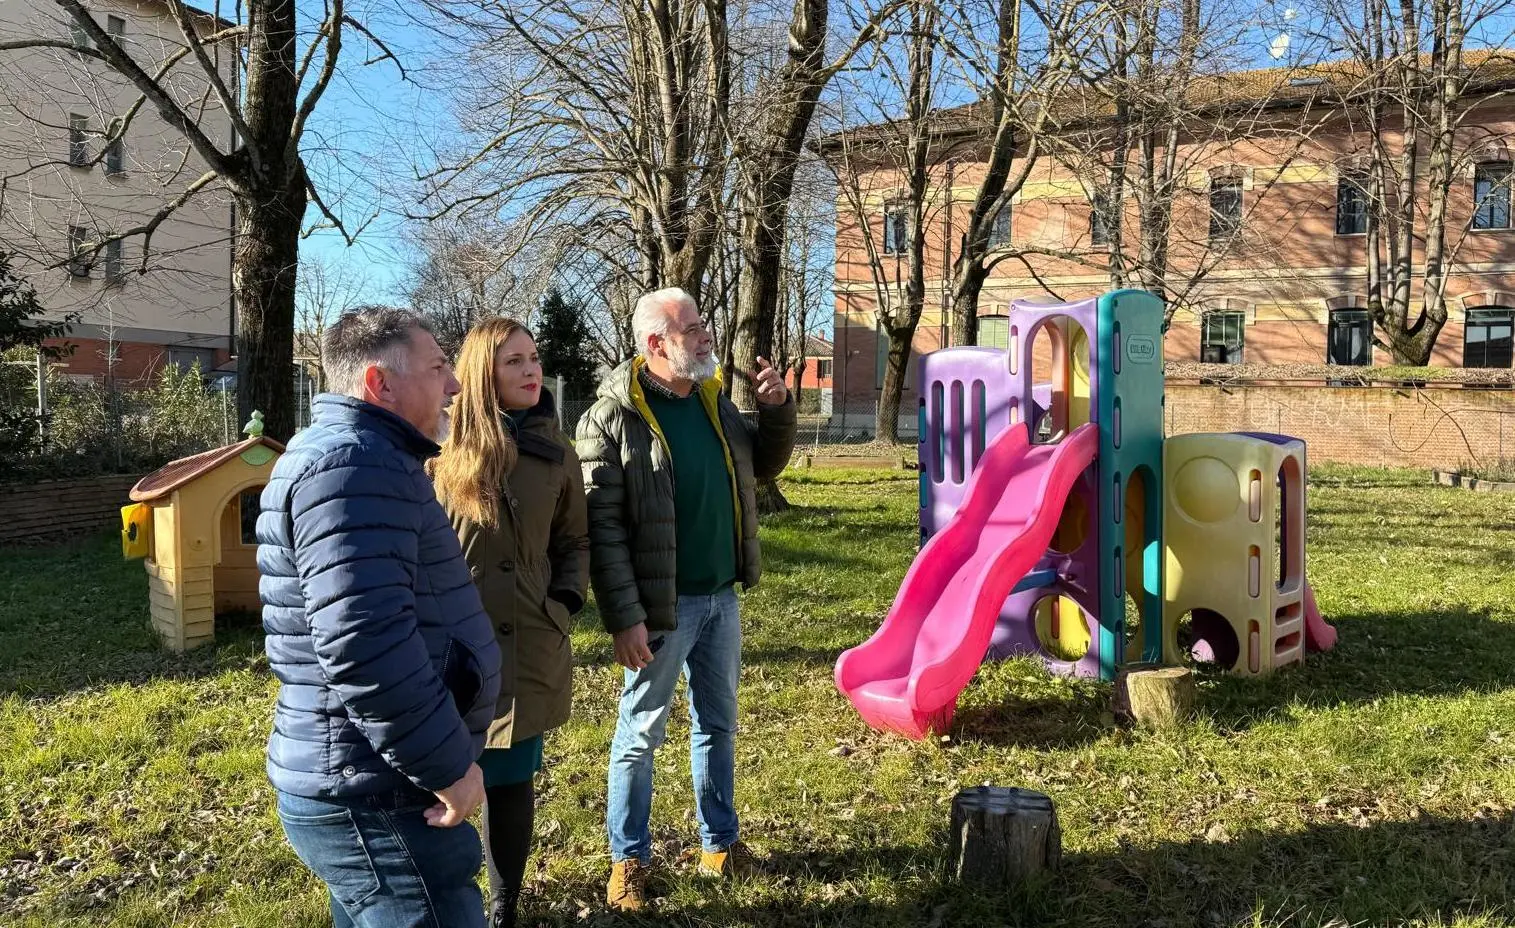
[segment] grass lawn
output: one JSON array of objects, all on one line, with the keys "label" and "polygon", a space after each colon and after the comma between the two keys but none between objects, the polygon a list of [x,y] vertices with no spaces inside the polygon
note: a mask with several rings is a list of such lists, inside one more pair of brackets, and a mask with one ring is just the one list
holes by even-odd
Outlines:
[{"label": "grass lawn", "polygon": [[[687,718],[679,706],[660,760],[653,835],[667,874],[661,906],[643,925],[1173,925],[1515,925],[1515,553],[1515,498],[1429,486],[1424,475],[1331,469],[1312,474],[1309,570],[1323,610],[1341,631],[1337,650],[1267,680],[1205,679],[1199,720],[1176,734],[1152,735],[1116,729],[1106,712],[1108,686],[1052,678],[1026,660],[986,666],[965,692],[951,737],[920,744],[870,732],[833,688],[831,670],[839,651],[864,639],[880,621],[914,552],[915,484],[897,474],[807,471],[785,486],[797,508],[765,526],[765,584],[744,598],[746,632],[738,790],[746,836],[776,857],[779,875],[758,885],[712,886],[691,875],[697,840],[688,781]],[[179,658],[157,650],[146,625],[146,588],[140,564],[122,562],[113,539],[60,549],[3,551],[0,576],[0,924],[34,926],[327,925],[323,894],[286,847],[271,808],[262,755],[274,692],[255,621],[223,624],[216,646]],[[525,902],[526,924],[612,924],[601,903],[608,860],[603,833],[606,758],[620,676],[592,612],[580,623],[574,722],[550,738],[538,821],[539,849]],[[988,782],[1029,787],[1054,797],[1063,827],[1064,868],[1049,884],[1017,897],[971,895],[941,882],[948,800],[961,787]]]}]

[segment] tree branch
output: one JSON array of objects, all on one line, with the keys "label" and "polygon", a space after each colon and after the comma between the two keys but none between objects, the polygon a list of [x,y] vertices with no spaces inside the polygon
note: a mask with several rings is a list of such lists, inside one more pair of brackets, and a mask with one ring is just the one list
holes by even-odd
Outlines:
[{"label": "tree branch", "polygon": [[200,65],[238,134],[246,147],[255,169],[261,170],[261,153],[253,143],[253,137],[243,118],[239,101],[230,93],[216,65],[207,54],[189,14],[189,10],[182,0],[168,0],[170,9],[174,16],[187,45]]},{"label": "tree branch", "polygon": [[142,260],[139,273],[147,273],[151,253],[151,240],[154,233],[172,214],[185,205],[201,190],[221,176],[216,171],[208,171],[195,181],[145,223],[124,231],[105,236],[70,255],[67,259],[50,265],[51,269],[63,268],[84,255],[96,256],[110,244],[138,235],[143,236]]},{"label": "tree branch", "polygon": [[137,87],[140,92],[154,103],[163,119],[187,139],[209,166],[233,184],[241,184],[241,176],[232,159],[215,145],[163,87],[161,83],[147,74],[93,18],[79,0],[55,0],[93,40],[100,57]]},{"label": "tree branch", "polygon": [[[285,162],[288,172],[288,177],[292,178],[300,163],[298,152],[300,142],[306,122],[330,84],[335,72],[342,41],[342,25],[346,18],[344,14],[344,0],[332,0],[331,14],[321,28],[326,34],[324,63],[315,85],[301,103],[295,118],[286,147]],[[309,62],[309,57],[301,68],[302,73]]]},{"label": "tree branch", "polygon": [[375,64],[386,59],[391,61],[399,71],[402,81],[410,81],[408,72],[397,56],[392,51],[387,44],[364,25],[351,16],[344,15],[342,21],[369,39],[384,53],[378,57],[369,59],[364,62],[365,66]]},{"label": "tree branch", "polygon": [[306,181],[307,190],[312,200],[327,219],[329,224],[318,224],[305,231],[301,237],[306,238],[315,231],[323,227],[334,228],[342,235],[348,246],[352,246],[355,242],[356,237],[380,214],[376,211],[358,227],[357,231],[349,234],[343,222],[325,203],[315,185],[307,174]]}]

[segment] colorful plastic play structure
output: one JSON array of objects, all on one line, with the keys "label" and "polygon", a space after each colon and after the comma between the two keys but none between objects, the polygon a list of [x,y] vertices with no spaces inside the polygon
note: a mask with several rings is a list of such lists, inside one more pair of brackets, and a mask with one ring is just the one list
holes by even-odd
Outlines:
[{"label": "colorful plastic play structure", "polygon": [[1208,662],[1242,674],[1265,674],[1334,644],[1335,631],[1321,619],[1305,576],[1305,445],[1293,437],[1252,433],[1194,434],[1164,439],[1163,303],[1151,293],[1126,289],[1081,302],[1054,305],[1018,302],[1011,307],[1009,350],[969,347],[940,350],[920,359],[920,511],[922,546],[879,630],[865,642],[841,654],[835,669],[836,685],[871,726],[917,738],[949,728],[959,695],[984,659],[1036,654],[1052,672],[1110,679],[1126,663]]}]

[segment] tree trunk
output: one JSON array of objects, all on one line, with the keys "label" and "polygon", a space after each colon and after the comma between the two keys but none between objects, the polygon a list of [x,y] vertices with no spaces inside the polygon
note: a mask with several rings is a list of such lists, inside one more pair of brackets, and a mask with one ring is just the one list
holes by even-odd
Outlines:
[{"label": "tree trunk", "polygon": [[1174,727],[1181,724],[1192,714],[1195,700],[1195,685],[1192,670],[1176,667],[1156,667],[1150,664],[1137,664],[1120,671],[1115,684],[1115,714],[1150,728],[1161,729]]},{"label": "tree trunk", "polygon": [[787,216],[787,196],[782,205],[767,202],[766,191],[744,193],[744,212],[742,228],[742,285],[738,300],[732,354],[737,373],[732,382],[732,397],[738,408],[747,411],[756,410],[756,395],[748,375],[756,371],[756,357],[772,360],[773,337],[780,291],[783,248],[783,226]]},{"label": "tree trunk", "polygon": [[886,327],[890,344],[882,388],[876,413],[875,432],[877,440],[889,444],[899,444],[899,417],[909,358],[919,312],[910,313],[906,325],[900,328]]},{"label": "tree trunk", "polygon": [[263,412],[266,436],[286,442],[295,432],[293,338],[299,233],[306,205],[303,177],[282,197],[263,203],[239,202],[239,226],[233,262],[233,293],[237,309],[238,403],[239,420],[246,423],[254,409]]},{"label": "tree trunk", "polygon": [[1061,846],[1060,829],[1054,805],[1048,796],[1028,790],[984,785],[960,791],[952,801],[947,878],[979,889],[1000,891],[1016,888],[1040,875],[1056,870],[1060,864]]},{"label": "tree trunk", "polygon": [[951,323],[951,344],[957,346],[977,344],[979,299],[983,283],[987,276],[981,255],[976,260],[970,259],[967,250],[958,258],[954,272]]},{"label": "tree trunk", "polygon": [[237,314],[238,412],[244,422],[255,408],[264,413],[265,435],[284,442],[295,433],[293,339],[299,235],[307,203],[306,175],[292,141],[300,89],[296,61],[298,19],[295,0],[269,0],[249,5],[245,116],[249,134],[244,151],[244,177],[229,179],[236,196],[239,226],[233,254],[232,285]]}]

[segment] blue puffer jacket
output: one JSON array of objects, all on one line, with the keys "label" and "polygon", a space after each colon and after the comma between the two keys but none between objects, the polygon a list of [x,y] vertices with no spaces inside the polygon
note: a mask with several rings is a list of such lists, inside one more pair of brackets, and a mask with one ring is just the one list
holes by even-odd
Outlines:
[{"label": "blue puffer jacket", "polygon": [[340,798],[393,790],[408,781],[431,792],[459,780],[479,755],[496,706],[500,660],[495,638],[454,532],[422,465],[439,447],[398,416],[353,398],[323,393],[314,402],[314,423],[290,442],[263,493],[257,527],[266,649],[272,671],[281,683],[268,750],[267,772],[276,789],[311,798]]}]

